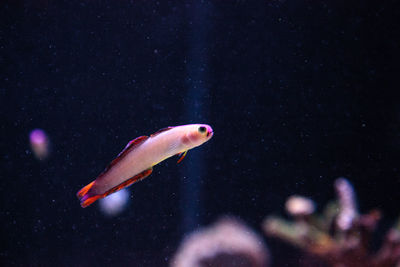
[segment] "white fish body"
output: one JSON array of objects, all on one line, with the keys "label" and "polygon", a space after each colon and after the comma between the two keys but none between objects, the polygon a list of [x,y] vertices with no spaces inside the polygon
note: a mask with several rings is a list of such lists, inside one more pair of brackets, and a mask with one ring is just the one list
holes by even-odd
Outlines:
[{"label": "white fish body", "polygon": [[202,144],[210,139],[213,134],[213,130],[209,125],[203,124],[192,124],[180,126],[164,128],[149,137],[143,136],[131,141],[112,163],[106,169],[97,179],[80,190],[77,195],[81,202],[81,206],[85,207],[91,204],[98,199],[104,197],[136,182],[146,177],[151,174],[153,166],[170,157],[178,154],[185,153],[189,150]]}]

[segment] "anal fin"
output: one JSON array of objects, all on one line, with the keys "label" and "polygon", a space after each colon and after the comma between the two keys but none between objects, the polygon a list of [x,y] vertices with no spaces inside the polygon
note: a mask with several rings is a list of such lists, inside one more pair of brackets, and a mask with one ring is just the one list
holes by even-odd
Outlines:
[{"label": "anal fin", "polygon": [[128,187],[133,184],[145,178],[151,174],[152,172],[152,168],[150,168],[136,175],[111,189],[104,193],[101,197],[105,197],[122,189],[123,188]]},{"label": "anal fin", "polygon": [[90,205],[92,204],[99,199],[107,196],[133,184],[134,183],[139,181],[145,178],[151,174],[152,172],[152,168],[149,168],[142,172],[125,181],[117,186],[114,187],[106,192],[102,194],[98,194],[94,195],[88,191],[94,186],[94,181],[89,184],[81,189],[77,194],[77,196],[80,200],[81,207],[85,208]]}]

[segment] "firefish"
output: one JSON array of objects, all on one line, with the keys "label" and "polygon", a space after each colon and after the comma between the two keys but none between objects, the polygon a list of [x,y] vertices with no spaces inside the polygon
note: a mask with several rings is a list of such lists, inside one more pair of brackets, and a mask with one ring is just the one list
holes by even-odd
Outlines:
[{"label": "firefish", "polygon": [[213,135],[213,130],[209,125],[203,124],[190,124],[181,126],[169,127],[164,128],[149,136],[141,136],[129,142],[123,150],[119,154],[105,169],[96,179],[81,189],[77,194],[80,203],[83,208],[87,207],[97,200],[116,192],[121,189],[129,186],[149,176],[152,172],[153,166],[176,154],[180,157],[177,163],[181,162],[186,155],[187,151],[201,145],[209,140]]}]

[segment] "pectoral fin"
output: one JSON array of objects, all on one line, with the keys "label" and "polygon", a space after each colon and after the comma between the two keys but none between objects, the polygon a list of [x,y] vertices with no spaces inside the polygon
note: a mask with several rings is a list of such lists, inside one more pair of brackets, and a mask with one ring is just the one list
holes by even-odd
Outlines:
[{"label": "pectoral fin", "polygon": [[178,154],[179,158],[180,157],[178,161],[176,162],[179,163],[185,158],[185,157],[187,153],[187,150],[183,152]]}]

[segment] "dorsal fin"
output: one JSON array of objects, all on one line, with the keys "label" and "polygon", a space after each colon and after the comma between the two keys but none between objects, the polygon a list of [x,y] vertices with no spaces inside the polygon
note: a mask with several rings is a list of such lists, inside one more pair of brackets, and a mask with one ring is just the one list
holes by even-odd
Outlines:
[{"label": "dorsal fin", "polygon": [[163,128],[154,133],[149,136],[152,137],[153,137],[161,133],[169,130],[175,127],[169,126],[164,128]]},{"label": "dorsal fin", "polygon": [[120,161],[126,154],[133,150],[149,138],[148,136],[142,136],[130,141],[126,146],[118,155],[105,169],[100,175],[100,176],[107,172],[110,168]]},{"label": "dorsal fin", "polygon": [[120,153],[118,156],[118,157],[124,153],[126,153],[126,151],[131,150],[135,147],[142,143],[150,137],[147,136],[140,136],[130,141]]}]

